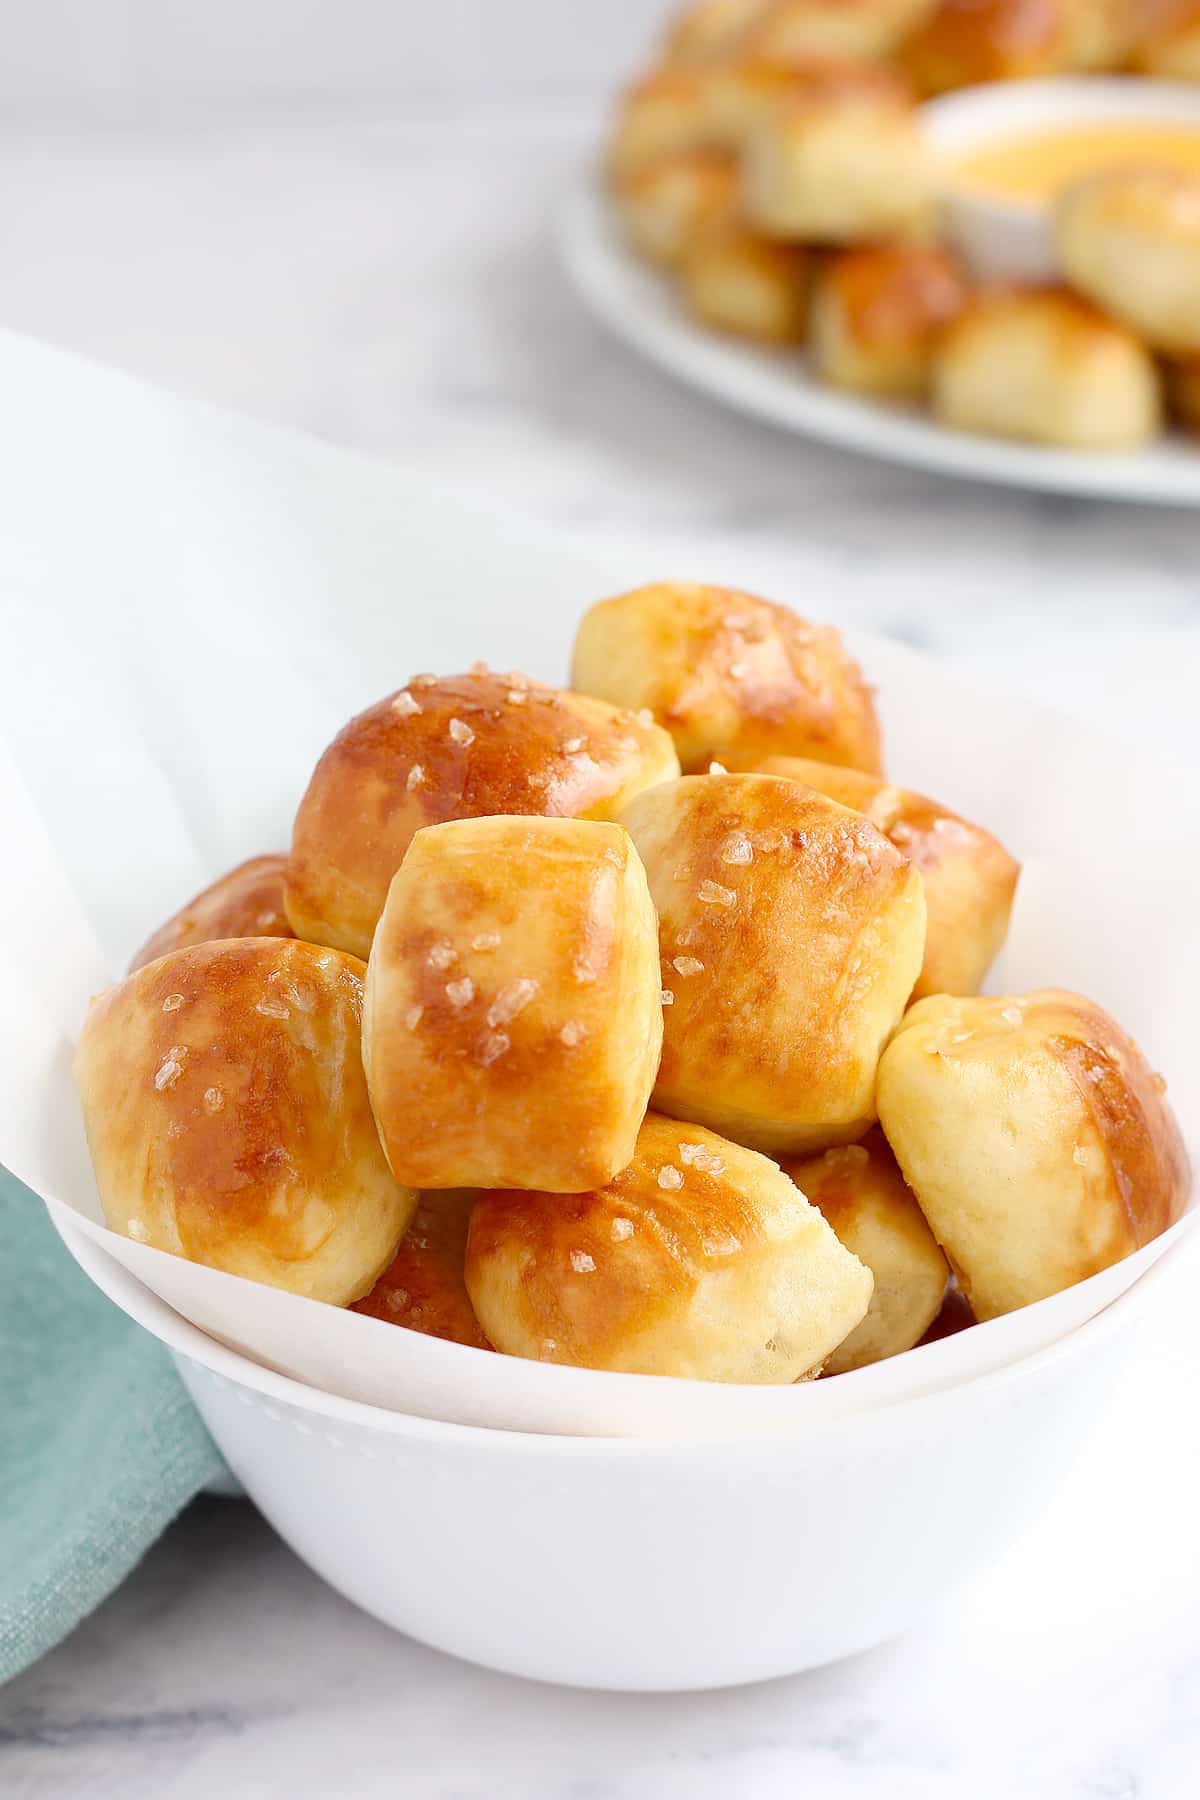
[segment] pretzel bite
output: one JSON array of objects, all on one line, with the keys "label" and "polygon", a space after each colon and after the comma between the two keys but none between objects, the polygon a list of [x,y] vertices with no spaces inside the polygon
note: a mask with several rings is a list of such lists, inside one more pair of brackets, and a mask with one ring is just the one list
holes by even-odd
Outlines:
[{"label": "pretzel bite", "polygon": [[932,391],[933,412],[946,425],[967,431],[1075,449],[1095,451],[1131,449],[1151,440],[1162,427],[1162,401],[1159,377],[1153,360],[1137,336],[1063,289],[1018,289],[988,292],[972,299],[943,335],[934,356]]},{"label": "pretzel bite", "polygon": [[1138,44],[1134,60],[1136,67],[1144,73],[1170,79],[1200,81],[1200,0],[1167,0],[1157,8],[1155,22]]},{"label": "pretzel bite", "polygon": [[369,1293],[352,1307],[354,1311],[434,1337],[483,1349],[491,1349],[476,1319],[464,1282],[465,1247],[471,1210],[476,1197],[474,1190],[447,1191],[419,1196],[415,1214],[391,1264],[378,1279]]},{"label": "pretzel bite", "polygon": [[931,95],[966,86],[1051,74],[1069,67],[1075,42],[1070,11],[1075,0],[941,0],[926,23],[905,43],[900,63],[922,94]]},{"label": "pretzel bite", "polygon": [[415,1208],[416,1195],[393,1179],[386,1165],[369,1104],[360,1051],[364,966],[352,956],[287,939],[254,938],[212,942],[172,952],[130,975],[93,1002],[81,1035],[75,1067],[96,1180],[109,1228],[162,1251],[314,1299],[344,1306],[367,1291],[391,1260]]},{"label": "pretzel bite", "polygon": [[671,19],[662,47],[664,63],[704,62],[734,49],[742,39],[747,29],[767,8],[770,0],[699,0]]},{"label": "pretzel bite", "polygon": [[608,153],[609,177],[619,183],[664,157],[682,152],[719,147],[712,128],[711,107],[713,72],[707,65],[658,68],[637,81],[622,97]]},{"label": "pretzel bite", "polygon": [[773,0],[750,25],[743,41],[755,52],[778,58],[860,62],[888,58],[930,15],[937,0]]},{"label": "pretzel bite", "polygon": [[252,858],[229,871],[187,903],[149,938],[129,964],[130,973],[170,951],[214,940],[243,937],[289,937],[293,935],[283,908],[283,880],[287,857],[273,854]]},{"label": "pretzel bite", "polygon": [[1066,48],[1066,66],[1072,70],[1091,72],[1119,70],[1127,64],[1145,36],[1153,17],[1161,10],[1162,0],[1066,0],[1067,43]]},{"label": "pretzel bite", "polygon": [[1185,1150],[1160,1077],[1154,1075],[1138,1047],[1100,1007],[1076,994],[1047,990],[1016,998],[926,998],[912,1008],[881,1059],[878,1088],[880,1120],[903,1173],[953,1268],[977,1319],[989,1319],[1060,1291],[1129,1255],[1165,1230],[1183,1212],[1190,1181]]},{"label": "pretzel bite", "polygon": [[789,1383],[816,1372],[823,1360],[862,1319],[871,1295],[871,1276],[773,1162],[702,1129],[649,1114],[629,1163],[609,1184],[581,1194],[494,1192],[480,1194],[471,1218],[465,1278],[477,1315],[491,1342],[508,1354],[583,1367],[728,1382]]},{"label": "pretzel bite", "polygon": [[667,268],[677,268],[707,232],[735,212],[737,179],[733,158],[717,150],[678,151],[639,167],[617,180],[614,201],[630,242],[643,258]]},{"label": "pretzel bite", "polygon": [[991,834],[927,797],[889,784],[878,777],[797,758],[769,756],[754,765],[761,772],[793,779],[864,815],[917,867],[923,880],[927,907],[927,929],[924,960],[913,994],[914,999],[930,994],[975,994],[1005,940],[1020,866]]},{"label": "pretzel bite", "polygon": [[1200,356],[1175,362],[1167,366],[1167,388],[1173,419],[1186,430],[1200,433]]},{"label": "pretzel bite", "polygon": [[863,1367],[910,1349],[918,1343],[942,1310],[949,1268],[881,1132],[875,1128],[862,1143],[833,1148],[815,1159],[785,1161],[782,1167],[834,1230],[840,1242],[871,1270],[874,1285],[868,1314],[825,1362],[824,1374],[832,1375]]},{"label": "pretzel bite", "polygon": [[803,248],[773,242],[730,220],[722,227],[699,235],[683,261],[682,290],[686,303],[700,322],[722,331],[768,343],[801,343],[806,331],[809,259]]},{"label": "pretzel bite", "polygon": [[285,882],[285,901],[289,922],[298,937],[366,955],[393,876],[416,830],[448,819],[502,814],[611,818],[641,787],[679,772],[669,736],[651,721],[586,697],[535,685],[522,676],[484,672],[445,678],[418,675],[403,689],[351,720],[321,757],[297,814]]},{"label": "pretzel bite", "polygon": [[815,66],[793,80],[785,95],[761,111],[745,139],[743,160],[743,207],[749,223],[767,235],[793,241],[839,244],[924,234],[931,226],[935,202],[931,167],[912,96],[904,83],[885,69],[868,65]]},{"label": "pretzel bite", "polygon": [[1200,352],[1200,176],[1158,168],[1123,167],[1107,170],[1072,185],[1059,200],[1056,212],[1056,238],[1062,270],[1071,284],[1144,338],[1155,350],[1182,355]]},{"label": "pretzel bite", "polygon": [[892,397],[918,399],[924,396],[930,383],[933,352],[940,333],[965,304],[967,287],[953,257],[933,246],[893,245],[846,251],[828,258],[818,271],[814,284],[810,323],[812,360],[820,376],[831,384],[861,392]]},{"label": "pretzel bite", "polygon": [[708,1125],[735,1140],[766,1151],[813,1151],[863,1136],[875,1117],[875,1072],[882,1046],[901,1015],[922,964],[926,904],[918,871],[866,819],[795,783],[769,775],[717,775],[684,777],[637,797],[623,816],[646,867],[658,916],[665,1012],[663,1053],[653,1102],[660,1111]]},{"label": "pretzel bite", "polygon": [[396,1178],[427,1189],[478,1186],[580,1191],[607,1182],[630,1158],[655,1078],[662,1038],[656,923],[642,866],[625,831],[616,824],[578,820],[498,817],[450,822],[418,832],[392,884],[369,962],[362,1046],[368,1082],[383,1147]]},{"label": "pretzel bite", "polygon": [[582,618],[575,641],[572,678],[574,687],[617,704],[649,709],[670,730],[685,770],[706,769],[711,759],[787,753],[877,771],[881,768],[880,734],[871,691],[835,629],[813,627],[782,606],[728,588],[664,581],[594,604]]}]

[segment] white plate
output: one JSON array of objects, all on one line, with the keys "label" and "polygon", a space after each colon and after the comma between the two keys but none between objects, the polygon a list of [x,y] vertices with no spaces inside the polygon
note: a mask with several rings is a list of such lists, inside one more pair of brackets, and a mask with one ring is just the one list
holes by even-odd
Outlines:
[{"label": "white plate", "polygon": [[1149,449],[1129,454],[1084,453],[1038,448],[952,432],[911,407],[855,397],[816,383],[801,352],[763,348],[708,331],[689,320],[670,280],[643,264],[627,249],[596,180],[589,172],[578,181],[562,216],[560,238],[565,265],[577,290],[594,312],[631,347],[687,384],[741,411],[791,431],[900,464],[964,478],[1065,494],[1182,506],[1200,505],[1200,444],[1172,434]]}]

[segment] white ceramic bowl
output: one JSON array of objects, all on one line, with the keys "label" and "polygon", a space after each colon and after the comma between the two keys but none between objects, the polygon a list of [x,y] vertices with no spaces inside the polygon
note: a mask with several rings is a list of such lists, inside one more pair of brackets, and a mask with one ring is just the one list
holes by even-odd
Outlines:
[{"label": "white ceramic bowl", "polygon": [[344,1595],[385,1622],[439,1649],[508,1673],[578,1686],[647,1691],[732,1685],[807,1669],[869,1647],[901,1631],[994,1560],[1039,1512],[1104,1402],[1139,1316],[1171,1282],[1194,1239],[1184,1239],[1118,1301],[1068,1338],[1008,1369],[935,1395],[788,1436],[736,1442],[655,1442],[543,1436],[440,1424],[340,1400],[269,1372],[196,1331],[74,1226],[57,1220],[70,1249],[105,1292],[170,1347],[203,1418],[249,1495],[297,1554]]},{"label": "white ceramic bowl", "polygon": [[1081,76],[994,84],[961,90],[928,103],[922,110],[930,141],[948,169],[942,196],[945,235],[973,271],[983,278],[1038,282],[1057,278],[1051,205],[990,197],[954,180],[953,161],[967,152],[1023,133],[1078,124],[1126,120],[1154,123],[1187,123],[1200,131],[1200,86],[1134,77]]}]

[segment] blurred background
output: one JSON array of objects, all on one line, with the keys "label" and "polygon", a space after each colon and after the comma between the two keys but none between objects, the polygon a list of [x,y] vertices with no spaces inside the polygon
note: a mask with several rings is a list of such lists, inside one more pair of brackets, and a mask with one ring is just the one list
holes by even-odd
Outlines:
[{"label": "blurred background", "polygon": [[439,0],[437,5],[308,0],[107,0],[45,0],[11,19],[0,67],[0,323],[213,401],[483,488],[494,498],[569,525],[654,539],[648,571],[755,583],[815,615],[874,626],[1141,734],[1150,711],[1158,740],[1190,749],[1200,578],[1195,515],[982,489],[848,456],[742,420],[636,361],[584,312],[562,274],[553,238],[555,212],[579,163],[595,154],[618,87],[644,65],[670,6],[659,0]]}]

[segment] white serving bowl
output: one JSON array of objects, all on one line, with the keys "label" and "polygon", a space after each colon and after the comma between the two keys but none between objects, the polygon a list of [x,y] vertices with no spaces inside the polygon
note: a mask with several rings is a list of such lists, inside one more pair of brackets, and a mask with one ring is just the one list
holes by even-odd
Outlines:
[{"label": "white serving bowl", "polygon": [[1200,86],[1138,77],[1080,76],[990,84],[958,91],[927,103],[921,111],[930,141],[947,170],[942,191],[943,228],[947,241],[958,251],[972,272],[981,278],[1030,282],[1052,281],[1058,277],[1051,204],[1004,199],[976,191],[954,179],[953,161],[965,153],[1023,133],[1086,123],[1127,120],[1148,123],[1187,123],[1200,131]]},{"label": "white serving bowl", "polygon": [[876,1644],[905,1629],[998,1557],[1043,1507],[1108,1395],[1139,1317],[1174,1286],[1195,1240],[1191,1233],[1109,1308],[1064,1340],[1002,1371],[916,1401],[764,1440],[669,1442],[540,1436],[442,1424],[349,1402],[278,1376],[208,1338],[176,1314],[67,1219],[56,1221],[72,1253],[105,1292],[171,1349],[199,1411],[248,1494],[296,1553],[346,1597],[383,1621],[441,1650],[508,1673],[583,1687],[654,1691],[735,1685],[815,1667]]}]

